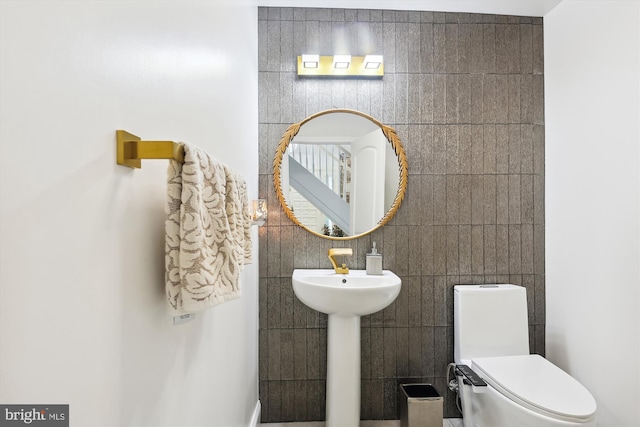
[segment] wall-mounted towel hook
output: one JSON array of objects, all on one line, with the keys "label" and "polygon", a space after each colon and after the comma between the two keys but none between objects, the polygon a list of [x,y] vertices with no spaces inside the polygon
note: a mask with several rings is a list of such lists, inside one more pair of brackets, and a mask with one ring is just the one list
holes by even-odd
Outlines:
[{"label": "wall-mounted towel hook", "polygon": [[141,159],[172,159],[180,162],[184,162],[184,149],[180,144],[172,141],[142,141],[141,138],[123,130],[116,130],[117,148],[117,164],[134,168],[141,168]]}]

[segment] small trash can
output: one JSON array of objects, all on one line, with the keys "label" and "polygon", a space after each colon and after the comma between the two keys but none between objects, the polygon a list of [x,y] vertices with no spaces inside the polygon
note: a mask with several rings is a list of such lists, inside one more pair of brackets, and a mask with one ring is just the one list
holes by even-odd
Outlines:
[{"label": "small trash can", "polygon": [[443,423],[443,399],[433,385],[429,384],[400,384],[402,400],[400,404],[401,427],[442,427]]}]

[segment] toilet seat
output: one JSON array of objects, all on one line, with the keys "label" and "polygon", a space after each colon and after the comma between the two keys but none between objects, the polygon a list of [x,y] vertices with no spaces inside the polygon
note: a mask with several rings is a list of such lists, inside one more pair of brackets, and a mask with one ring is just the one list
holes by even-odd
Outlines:
[{"label": "toilet seat", "polygon": [[596,402],[587,389],[571,376],[539,355],[522,355],[514,356],[479,358],[472,359],[472,367],[488,384],[511,400],[539,414],[556,419],[578,423],[584,423],[594,419],[596,408]]}]

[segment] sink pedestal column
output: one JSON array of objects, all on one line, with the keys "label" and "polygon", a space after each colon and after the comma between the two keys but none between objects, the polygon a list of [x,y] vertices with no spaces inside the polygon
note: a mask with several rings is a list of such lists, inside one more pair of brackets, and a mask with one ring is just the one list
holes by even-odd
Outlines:
[{"label": "sink pedestal column", "polygon": [[359,427],[360,417],[360,316],[332,314],[328,316],[327,363],[326,408],[326,427]]}]

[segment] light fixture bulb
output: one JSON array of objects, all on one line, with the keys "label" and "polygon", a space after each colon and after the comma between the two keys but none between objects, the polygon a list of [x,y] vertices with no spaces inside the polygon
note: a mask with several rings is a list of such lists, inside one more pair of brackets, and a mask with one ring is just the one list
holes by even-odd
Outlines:
[{"label": "light fixture bulb", "polygon": [[333,60],[333,65],[334,69],[348,69],[350,65],[351,61],[351,55],[334,55]]},{"label": "light fixture bulb", "polygon": [[304,68],[318,68],[319,62],[319,55],[302,55],[302,63]]},{"label": "light fixture bulb", "polygon": [[381,66],[383,62],[383,58],[382,55],[366,55],[364,61],[364,68],[367,69],[377,69]]}]

